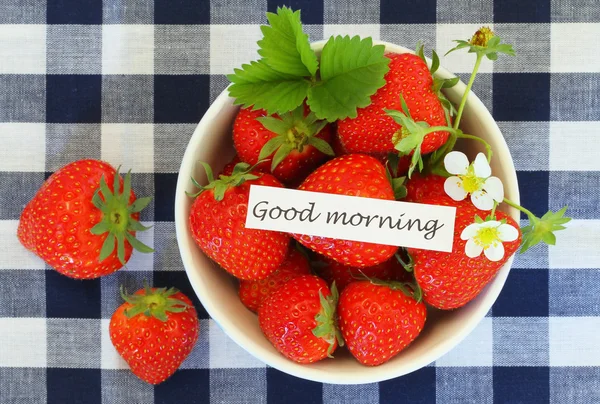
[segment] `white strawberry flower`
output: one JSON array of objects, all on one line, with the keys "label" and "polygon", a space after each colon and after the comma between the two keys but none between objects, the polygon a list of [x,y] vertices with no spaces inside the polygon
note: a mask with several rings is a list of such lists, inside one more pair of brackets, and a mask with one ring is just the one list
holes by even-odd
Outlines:
[{"label": "white strawberry flower", "polygon": [[500,179],[491,175],[491,168],[488,161],[483,153],[479,153],[472,164],[469,164],[468,158],[464,153],[456,151],[452,151],[445,156],[444,161],[445,168],[449,173],[455,175],[446,179],[444,186],[445,193],[457,202],[465,199],[471,193],[471,200],[474,206],[481,210],[491,210],[494,206],[494,201],[499,203],[503,201],[504,197],[504,192],[503,185]]},{"label": "white strawberry flower", "polygon": [[465,247],[465,252],[468,257],[473,258],[478,257],[483,252],[486,257],[491,261],[500,261],[504,256],[505,250],[502,243],[514,241],[518,238],[518,230],[513,226],[500,221],[492,220],[487,221],[472,223],[463,230],[460,236],[462,240],[467,240]]}]

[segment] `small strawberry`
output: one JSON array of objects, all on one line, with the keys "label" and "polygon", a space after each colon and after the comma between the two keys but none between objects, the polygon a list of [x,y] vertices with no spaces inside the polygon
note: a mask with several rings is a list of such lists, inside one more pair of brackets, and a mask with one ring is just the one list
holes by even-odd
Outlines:
[{"label": "small strawberry", "polygon": [[264,279],[277,270],[286,257],[290,238],[286,233],[245,228],[246,215],[250,188],[251,184],[276,187],[284,187],[274,176],[253,171],[247,163],[240,163],[235,166],[231,176],[220,175],[218,179],[214,179],[211,168],[207,164],[202,163],[207,173],[208,185],[204,186],[196,185],[201,189],[191,207],[189,219],[191,233],[196,243],[205,254],[230,273],[240,279],[251,280]]},{"label": "small strawberry", "polygon": [[376,366],[384,363],[391,359],[409,345],[422,331],[426,318],[426,305],[416,299],[410,284],[372,280],[351,283],[341,294],[338,305],[339,321],[339,326],[345,342],[350,352],[361,364],[369,366]]},{"label": "small strawberry", "polygon": [[444,189],[444,184],[447,178],[436,175],[429,175],[425,176],[415,172],[406,183],[407,194],[403,201],[420,203],[425,198],[431,198],[446,195]]},{"label": "small strawberry", "polygon": [[[500,269],[519,247],[521,240],[521,232],[517,223],[509,216],[503,212],[496,210],[494,222],[499,224],[503,221],[515,228],[518,233],[515,241],[504,241],[499,244],[503,246],[504,254],[499,261],[492,261],[482,254],[473,258],[468,257],[465,250],[468,240],[461,238],[465,229],[477,221],[481,212],[468,200],[454,201],[446,195],[421,198],[420,202],[434,205],[453,206],[457,208],[456,213],[453,248],[452,253],[417,249],[407,249],[413,260],[415,278],[422,289],[425,302],[439,309],[453,309],[463,306],[477,296],[481,291],[495,276]],[[473,242],[480,243],[487,249],[487,243],[498,245],[496,228],[485,230],[481,233],[481,240]]]},{"label": "small strawberry", "polygon": [[405,270],[395,257],[384,262],[374,266],[359,268],[344,265],[338,262],[331,260],[326,260],[319,266],[318,275],[327,281],[328,284],[335,283],[340,293],[351,283],[359,281],[365,277],[378,279],[386,281],[411,281],[412,275]]},{"label": "small strawberry", "polygon": [[238,155],[236,154],[231,160],[230,162],[225,165],[219,175],[231,176],[233,172],[233,170],[238,163],[241,162]]},{"label": "small strawberry", "polygon": [[112,315],[109,326],[109,333],[111,341],[117,351],[129,365],[133,373],[141,379],[151,384],[159,384],[168,378],[176,371],[192,350],[198,338],[199,330],[199,321],[196,311],[189,298],[174,288],[169,289],[163,288],[158,289],[146,287],[131,295],[126,295],[121,289],[121,294],[125,302]]},{"label": "small strawberry", "polygon": [[330,290],[324,280],[312,275],[304,275],[292,279],[274,292],[266,299],[260,307],[258,313],[260,327],[266,337],[281,354],[294,361],[303,364],[316,362],[332,355],[338,345],[343,345],[336,321],[336,310],[338,295],[335,286]]},{"label": "small strawberry", "polygon": [[334,153],[329,143],[331,139],[331,128],[325,121],[318,121],[313,113],[304,114],[304,107],[300,106],[295,111],[278,116],[268,116],[265,110],[253,110],[249,108],[242,108],[236,117],[233,129],[233,135],[234,145],[241,160],[252,165],[266,159],[272,160],[261,163],[257,166],[261,171],[270,172],[282,182],[291,183],[297,182],[302,180],[319,165]]},{"label": "small strawberry", "polygon": [[239,295],[242,302],[250,311],[257,312],[261,304],[269,295],[291,279],[301,275],[310,274],[310,266],[307,258],[294,248],[290,248],[290,251],[286,259],[276,271],[266,278],[258,281],[240,281]]},{"label": "small strawberry", "polygon": [[[395,200],[394,191],[386,173],[385,167],[374,157],[360,154],[352,154],[335,158],[324,164],[307,177],[298,189],[309,191],[390,200]],[[394,246],[296,234],[292,236],[303,245],[310,249],[345,265],[356,267],[363,267],[376,265],[385,261],[392,257],[398,248]]]},{"label": "small strawberry", "polygon": [[[426,63],[418,55],[406,54],[385,54],[390,59],[389,70],[385,76],[386,84],[371,97],[371,104],[365,108],[358,109],[358,115],[355,119],[347,118],[338,122],[337,131],[341,143],[344,149],[351,153],[376,153],[381,154],[396,153],[395,145],[408,135],[402,128],[391,116],[387,115],[385,110],[402,110],[401,95],[404,99],[412,117],[416,121],[423,121],[432,126],[443,126],[447,124],[444,108],[434,88],[434,80]],[[420,153],[424,154],[432,152],[442,146],[448,138],[448,132],[437,131],[427,134],[420,145]]]},{"label": "small strawberry", "polygon": [[44,183],[33,198],[25,207],[21,215],[17,234],[20,241],[25,247],[40,257],[61,274],[78,279],[91,279],[112,273],[123,267],[130,257],[134,248],[142,252],[154,251],[135,238],[136,232],[149,229],[139,222],[139,212],[150,203],[151,198],[136,198],[131,186],[131,173],[127,174],[124,181],[113,167],[104,162],[95,160],[80,160],[68,164],[51,175]]}]

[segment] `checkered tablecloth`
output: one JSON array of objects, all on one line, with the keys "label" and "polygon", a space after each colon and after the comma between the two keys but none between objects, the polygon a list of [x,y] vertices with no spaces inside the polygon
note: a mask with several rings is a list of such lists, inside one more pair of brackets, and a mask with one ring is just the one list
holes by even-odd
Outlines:
[{"label": "checkered tablecloth", "polygon": [[[600,190],[600,5],[597,0],[420,0],[293,0],[285,3],[300,9],[312,41],[337,33],[359,34],[412,47],[419,41],[444,53],[456,38],[466,39],[482,24],[489,24],[506,42],[513,43],[518,55],[483,64],[474,89],[498,121],[515,159],[523,204],[538,214],[568,204],[574,218],[553,249],[540,246],[517,258],[504,290],[490,313],[464,342],[440,360],[410,375],[377,384],[357,386],[324,385],[293,378],[260,363],[229,340],[195,301],[202,320],[200,338],[194,351],[174,377],[154,388],[133,376],[111,346],[107,332],[110,315],[120,303],[118,285],[136,290],[146,278],[161,286],[175,286],[194,297],[180,260],[175,237],[173,202],[178,169],[187,141],[210,102],[228,85],[224,75],[253,58],[265,13],[283,2],[263,0],[0,0],[0,403],[105,403],[109,404],[160,403],[525,403],[590,404],[600,402]],[[21,209],[49,174],[66,163],[81,158],[99,158],[133,170],[133,184],[138,195],[154,195],[154,201],[141,217],[152,229],[139,237],[157,250],[153,255],[135,254],[127,269],[94,281],[75,281],[60,275],[24,249],[17,241],[16,230]],[[443,59],[442,64],[465,79],[474,63],[459,51]]]}]

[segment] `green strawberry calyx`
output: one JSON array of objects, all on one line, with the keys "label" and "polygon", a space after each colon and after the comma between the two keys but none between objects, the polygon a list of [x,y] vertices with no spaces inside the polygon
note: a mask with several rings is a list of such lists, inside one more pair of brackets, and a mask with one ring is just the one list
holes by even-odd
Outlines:
[{"label": "green strawberry calyx", "polygon": [[123,287],[119,288],[122,299],[133,306],[124,311],[125,316],[130,319],[138,315],[142,314],[147,317],[153,317],[163,322],[167,322],[169,313],[179,313],[186,310],[192,306],[181,300],[171,297],[180,292],[175,288],[150,288],[146,283],[143,294],[127,294]]},{"label": "green strawberry calyx", "polygon": [[114,251],[116,243],[118,260],[125,265],[125,242],[127,241],[134,249],[143,253],[150,253],[155,250],[136,239],[131,232],[144,231],[149,229],[131,216],[141,211],[150,203],[151,197],[138,198],[130,204],[131,184],[131,170],[126,174],[121,192],[119,168],[114,176],[113,193],[108,186],[102,175],[99,188],[94,194],[92,201],[95,207],[102,212],[102,220],[90,229],[91,234],[98,235],[108,234],[100,250],[99,261],[101,262],[110,256]]},{"label": "green strawberry calyx", "polygon": [[327,354],[332,359],[332,353],[336,346],[336,341],[338,346],[343,346],[344,342],[337,323],[337,303],[339,299],[339,293],[334,281],[331,287],[331,294],[325,297],[320,290],[319,293],[321,308],[319,312],[315,317],[317,325],[312,331],[314,336],[323,339],[329,343]]},{"label": "green strawberry calyx", "polygon": [[264,109],[269,115],[286,113],[294,110],[306,102],[318,118],[331,122],[349,117],[354,119],[357,115],[357,108],[364,108],[371,103],[370,97],[380,88],[385,85],[384,77],[388,70],[389,59],[384,56],[385,47],[381,45],[374,45],[371,38],[332,36],[324,46],[319,60],[310,45],[308,36],[303,30],[299,12],[284,6],[278,8],[276,13],[266,13],[269,25],[260,27],[263,37],[258,43],[261,59],[243,65],[227,77],[232,84],[228,87],[229,95],[235,99],[234,103],[245,108]]},{"label": "green strawberry calyx", "polygon": [[395,153],[389,153],[387,159],[386,166],[385,164],[387,178],[391,185],[394,192],[395,198],[397,200],[404,199],[407,195],[407,189],[405,185],[406,181],[406,176],[397,177],[398,173],[399,155]]},{"label": "green strawberry calyx", "polygon": [[504,202],[526,214],[529,220],[529,225],[522,228],[523,237],[521,246],[520,253],[524,253],[530,248],[541,242],[550,245],[555,245],[556,241],[555,231],[563,230],[566,228],[563,225],[571,221],[571,218],[564,216],[568,207],[565,206],[557,212],[549,211],[539,218],[527,209],[505,198]]},{"label": "green strawberry calyx", "polygon": [[302,105],[292,111],[281,115],[280,118],[273,116],[260,117],[256,119],[268,130],[277,134],[274,138],[270,139],[262,148],[259,155],[259,160],[263,160],[273,156],[271,160],[271,172],[293,151],[296,150],[302,154],[305,147],[309,145],[314,147],[321,152],[330,156],[336,155],[330,145],[324,140],[316,136],[326,125],[327,121],[323,120],[319,120],[312,111],[304,118],[304,106]]},{"label": "green strawberry calyx", "polygon": [[365,279],[374,285],[381,286],[389,287],[393,290],[397,290],[402,292],[407,296],[414,299],[419,303],[422,301],[423,295],[422,290],[417,281],[411,282],[387,281],[381,280],[377,278],[370,278],[363,274]]},{"label": "green strawberry calyx", "polygon": [[249,180],[258,179],[258,175],[252,173],[252,172],[258,164],[262,163],[264,161],[259,161],[256,165],[251,166],[247,163],[241,162],[236,164],[231,175],[227,176],[222,174],[215,180],[212,169],[209,164],[203,162],[199,162],[203,167],[207,176],[208,184],[203,186],[198,183],[192,176],[191,180],[195,186],[200,189],[197,193],[192,193],[186,192],[187,195],[191,197],[196,197],[203,192],[209,190],[213,190],[215,200],[220,201],[224,198],[225,193],[229,188],[238,186]]},{"label": "green strawberry calyx", "polygon": [[386,114],[394,119],[401,127],[392,137],[392,143],[401,156],[412,155],[408,176],[410,178],[415,169],[423,170],[424,164],[421,152],[421,146],[426,136],[431,133],[439,131],[444,131],[452,133],[457,132],[453,128],[445,126],[436,126],[432,127],[427,123],[423,121],[415,122],[411,116],[404,98],[401,93],[400,98],[402,107],[402,111],[385,109]]}]

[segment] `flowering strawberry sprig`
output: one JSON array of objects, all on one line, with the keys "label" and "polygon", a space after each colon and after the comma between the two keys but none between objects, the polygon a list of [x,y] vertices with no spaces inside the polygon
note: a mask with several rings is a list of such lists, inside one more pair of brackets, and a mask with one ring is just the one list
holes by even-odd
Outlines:
[{"label": "flowering strawberry sprig", "polygon": [[[444,186],[446,194],[456,201],[464,200],[469,195],[474,206],[483,211],[491,211],[484,220],[476,216],[473,223],[465,228],[461,235],[462,240],[467,240],[465,252],[469,257],[479,256],[483,252],[488,259],[495,261],[501,260],[505,252],[501,242],[515,241],[519,233],[514,227],[496,219],[495,211],[502,202],[528,215],[529,225],[522,228],[523,238],[520,252],[522,253],[540,242],[552,245],[556,242],[555,231],[562,230],[571,219],[564,216],[567,206],[556,212],[549,211],[540,218],[534,215],[531,211],[504,197],[503,183],[499,179],[491,175],[490,163],[493,155],[491,147],[484,139],[464,133],[459,127],[468,96],[484,56],[491,60],[496,60],[499,53],[515,56],[515,52],[510,44],[501,44],[501,39],[487,27],[481,27],[469,41],[460,40],[456,41],[458,45],[445,54],[468,47],[468,53],[476,53],[476,59],[474,68],[457,110],[445,106],[448,125],[431,127],[425,122],[414,122],[405,103],[401,98],[402,111],[385,110],[402,128],[402,140],[396,143],[396,148],[401,155],[412,155],[408,178],[417,169],[447,177]],[[424,159],[420,151],[421,144],[426,135],[438,131],[449,132],[449,138],[445,145]],[[457,140],[462,138],[480,142],[485,147],[486,153],[479,153],[473,162],[469,163],[467,156],[463,153],[453,150]],[[439,57],[433,51],[431,69],[434,74],[439,64]],[[419,46],[417,53],[424,59],[423,48]],[[456,111],[453,124],[450,126],[450,116]],[[437,91],[447,87],[438,83]]]}]

